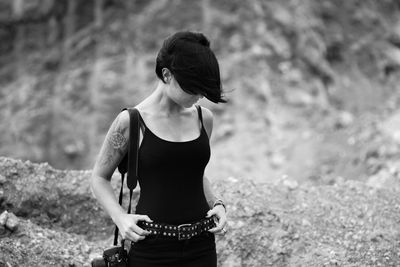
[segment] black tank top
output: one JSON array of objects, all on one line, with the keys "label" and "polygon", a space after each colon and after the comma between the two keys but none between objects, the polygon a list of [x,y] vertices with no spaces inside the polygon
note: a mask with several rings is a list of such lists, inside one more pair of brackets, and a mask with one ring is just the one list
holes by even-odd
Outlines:
[{"label": "black tank top", "polygon": [[145,124],[143,118],[139,116],[144,128],[143,138],[139,149],[138,170],[138,179],[141,190],[139,199],[136,209],[136,213],[148,215],[155,222],[174,224],[190,223],[204,218],[209,209],[203,189],[203,180],[204,170],[210,158],[210,151],[209,140],[203,124],[202,115],[200,106],[196,106],[201,125],[201,129],[199,137],[193,140],[181,142],[173,142],[162,139],[154,134]]}]

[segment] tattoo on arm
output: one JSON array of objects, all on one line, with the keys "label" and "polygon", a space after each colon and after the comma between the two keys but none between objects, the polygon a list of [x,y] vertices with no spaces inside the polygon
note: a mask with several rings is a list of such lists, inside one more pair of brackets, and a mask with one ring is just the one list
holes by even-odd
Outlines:
[{"label": "tattoo on arm", "polygon": [[113,148],[118,150],[119,149],[123,148],[127,142],[126,138],[124,137],[123,133],[122,133],[117,130],[118,131],[113,132],[108,138],[109,143],[111,144]]},{"label": "tattoo on arm", "polygon": [[98,160],[99,167],[103,173],[107,173],[107,175],[111,175],[117,166],[119,162],[125,154],[127,150],[128,141],[126,137],[127,131],[127,127],[121,121],[120,117],[117,117],[112,124],[108,132],[100,152]]}]

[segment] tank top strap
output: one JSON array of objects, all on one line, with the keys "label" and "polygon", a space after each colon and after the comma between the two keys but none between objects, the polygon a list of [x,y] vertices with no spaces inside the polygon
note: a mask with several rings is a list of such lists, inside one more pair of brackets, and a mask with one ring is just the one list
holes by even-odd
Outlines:
[{"label": "tank top strap", "polygon": [[140,121],[139,125],[142,132],[143,135],[144,133],[147,128],[147,127],[138,109],[137,109],[139,116],[139,121]]},{"label": "tank top strap", "polygon": [[202,113],[201,106],[197,105],[196,106],[196,107],[198,111],[198,116],[201,123],[201,127],[204,128]]}]

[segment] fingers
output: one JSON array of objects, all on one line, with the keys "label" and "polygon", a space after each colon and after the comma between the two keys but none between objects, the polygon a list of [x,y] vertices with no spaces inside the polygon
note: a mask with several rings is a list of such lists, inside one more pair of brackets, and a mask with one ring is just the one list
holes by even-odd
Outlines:
[{"label": "fingers", "polygon": [[208,230],[209,232],[213,233],[217,233],[222,232],[222,231],[226,225],[226,217],[223,217],[219,219],[216,226],[215,227]]},{"label": "fingers", "polygon": [[154,222],[146,215],[137,215],[136,218],[136,224],[132,226],[132,230],[138,234],[138,235],[142,235],[141,236],[150,234],[150,232],[143,229],[137,225],[137,222],[141,221],[152,222]]},{"label": "fingers", "polygon": [[145,236],[149,234],[150,234],[150,232],[146,230],[145,230],[140,227],[136,225],[132,225],[131,230],[137,234],[141,236]]},{"label": "fingers", "polygon": [[214,233],[218,233],[222,232],[222,231],[224,228],[226,224],[224,223],[221,223],[217,224],[217,226],[208,230],[209,232]]},{"label": "fingers", "polygon": [[121,234],[122,239],[128,239],[135,242],[145,239],[148,234],[150,234],[150,232],[148,232],[135,225],[135,226],[130,227],[125,233],[121,233]]},{"label": "fingers", "polygon": [[219,218],[220,217],[224,215],[225,214],[226,216],[226,211],[224,207],[222,205],[218,205],[212,208],[212,209],[208,211],[206,216],[207,218],[212,216],[215,215]]},{"label": "fingers", "polygon": [[137,215],[137,221],[142,221],[153,222],[147,215]]},{"label": "fingers", "polygon": [[137,233],[133,232],[127,232],[126,235],[127,236],[123,239],[128,239],[134,242],[137,242],[141,240],[145,239],[145,236],[139,235]]},{"label": "fingers", "polygon": [[216,226],[215,227],[208,230],[209,232],[214,233],[218,233],[227,231],[224,228],[227,222],[225,210],[224,208],[220,206],[217,206],[212,209],[208,211],[206,217],[209,218],[213,216],[216,222]]},{"label": "fingers", "polygon": [[206,217],[208,218],[214,215],[217,215],[216,211],[213,209],[212,209],[208,211]]},{"label": "fingers", "polygon": [[136,242],[140,240],[143,240],[146,236],[150,234],[150,232],[143,229],[136,224],[140,221],[144,221],[151,222],[153,221],[146,215],[134,215],[133,223],[131,220],[123,234],[121,230],[122,239],[128,239],[134,242]]}]

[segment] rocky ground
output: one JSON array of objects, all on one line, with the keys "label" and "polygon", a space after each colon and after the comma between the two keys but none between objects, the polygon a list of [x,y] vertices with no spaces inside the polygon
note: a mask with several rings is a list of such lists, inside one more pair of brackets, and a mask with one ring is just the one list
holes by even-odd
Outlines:
[{"label": "rocky ground", "polygon": [[[400,5],[398,0],[370,1],[291,0],[287,1],[137,1],[132,5],[124,4],[130,1],[105,1],[103,29],[92,28],[95,1],[79,1],[76,14],[62,14],[66,1],[20,1],[14,6],[10,1],[0,0],[2,23],[8,20],[14,8],[26,2],[22,20],[37,22],[24,24],[17,21],[9,21],[9,26],[0,28],[3,67],[0,71],[0,122],[0,154],[40,162],[48,162],[59,168],[89,169],[109,124],[122,106],[132,106],[150,93],[154,76],[154,57],[160,40],[183,25],[188,28],[203,30],[211,40],[221,66],[221,75],[229,103],[223,106],[210,104],[204,99],[200,103],[215,113],[212,141],[212,156],[206,172],[217,192],[227,201],[230,221],[227,236],[217,236],[219,266],[400,266],[398,225],[399,220],[400,164]],[[90,171],[58,171],[46,163],[36,164],[26,161],[0,157],[0,266],[88,266],[91,259],[112,243],[113,225],[92,196],[89,187]],[[43,36],[54,35],[61,36],[46,48],[43,43]],[[68,21],[75,25],[77,34],[65,39],[61,33],[69,34]],[[69,53],[57,47],[69,48],[75,51],[64,67],[64,59]],[[117,173],[112,181],[117,195],[120,180]],[[42,17],[51,6],[54,10],[54,15]],[[53,16],[65,22],[54,25]],[[125,39],[133,37],[131,45]],[[135,191],[134,202],[140,193]]]},{"label": "rocky ground", "polygon": [[[295,181],[284,178],[273,183],[254,183],[244,178],[231,177],[213,182],[215,189],[228,202],[229,216],[228,234],[217,237],[217,247],[219,258],[219,266],[400,266],[400,233],[398,225],[400,221],[400,183],[394,180],[389,187],[378,187],[357,181],[349,180],[338,180],[332,185],[314,185],[310,183],[299,184]],[[7,158],[0,158],[0,222],[1,226],[0,251],[0,266],[89,266],[90,259],[100,254],[103,248],[111,244],[113,227],[111,222],[93,199],[88,186],[89,172],[77,171],[58,171],[45,164],[35,164]],[[117,193],[118,181],[117,176],[112,180]]]}]

